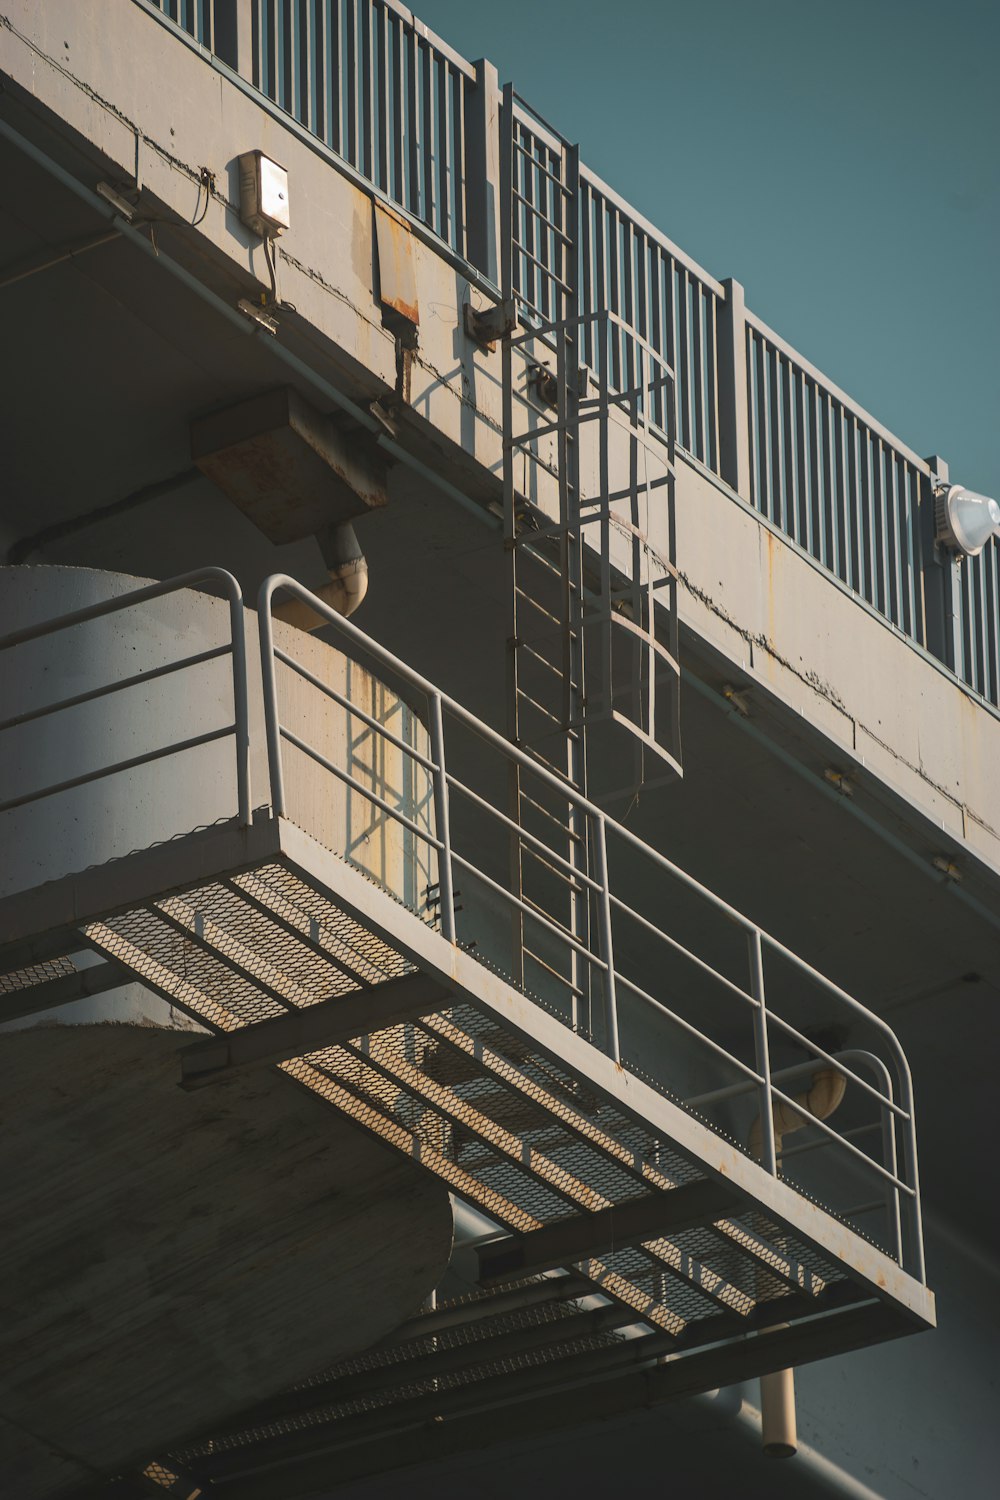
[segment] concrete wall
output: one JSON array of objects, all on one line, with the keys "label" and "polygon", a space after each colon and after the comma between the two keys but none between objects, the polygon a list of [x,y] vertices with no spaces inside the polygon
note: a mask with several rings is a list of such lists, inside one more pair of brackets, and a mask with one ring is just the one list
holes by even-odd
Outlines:
[{"label": "concrete wall", "polygon": [[[419,316],[419,349],[407,361],[382,323],[377,287],[372,198],[175,34],[128,0],[107,0],[97,27],[91,7],[61,0],[38,7],[27,0],[3,0],[8,26],[0,31],[0,65],[19,85],[105,155],[108,171],[121,185],[140,175],[145,199],[190,222],[205,208],[199,175],[208,168],[216,183],[194,239],[209,258],[199,272],[231,302],[268,282],[260,243],[243,228],[237,214],[236,158],[240,152],[258,146],[288,166],[292,227],[279,243],[279,290],[311,328],[316,355],[333,360],[353,396],[398,396],[409,404],[414,429],[434,438],[443,472],[481,484],[500,473],[500,355],[481,352],[463,333],[462,304],[483,305],[484,295],[417,235],[408,235]],[[682,459],[678,479],[678,561],[684,583],[683,621],[695,635],[760,686],[763,697],[820,730],[848,767],[861,767],[990,871],[1000,873],[1000,787],[990,773],[1000,742],[1000,720],[730,495]],[[543,505],[551,504],[552,487],[541,468],[525,482]],[[150,78],[170,81],[150,89]]]}]

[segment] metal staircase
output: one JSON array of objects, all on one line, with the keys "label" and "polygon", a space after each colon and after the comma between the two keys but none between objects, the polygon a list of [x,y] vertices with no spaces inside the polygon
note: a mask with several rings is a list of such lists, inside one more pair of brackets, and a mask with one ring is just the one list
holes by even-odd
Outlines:
[{"label": "metal staircase", "polygon": [[[892,1031],[863,1007],[620,825],[531,753],[508,742],[289,579],[268,581],[258,605],[270,795],[252,815],[247,775],[252,724],[241,642],[232,648],[236,751],[240,800],[237,817],[0,901],[0,957],[11,974],[6,1015],[33,1008],[28,967],[88,946],[203,1024],[211,1034],[180,1052],[180,1080],[186,1088],[213,1087],[241,1068],[272,1066],[434,1176],[498,1227],[475,1251],[473,1270],[389,1341],[159,1461],[252,1498],[254,1465],[296,1465],[343,1449],[344,1467],[376,1461],[383,1437],[441,1417],[441,1441],[457,1439],[476,1411],[505,1405],[505,1432],[530,1423],[565,1384],[586,1386],[572,1419],[594,1401],[666,1399],[913,1331],[933,1323],[933,1300],[924,1283],[913,1112],[908,1069]],[[342,848],[328,848],[311,833],[284,769],[294,752],[369,802],[432,852],[440,884],[440,916],[404,902]],[[271,597],[290,590],[329,620],[346,652],[373,665],[410,703],[426,703],[427,747],[405,742],[274,644]],[[283,716],[277,668],[297,673],[332,711],[358,716],[426,777],[434,817],[423,825],[300,736]],[[512,831],[570,892],[541,911],[504,879]],[[541,788],[571,809],[573,822],[549,819],[547,836],[531,834],[502,811],[513,764],[521,787]],[[802,1030],[801,999],[811,989],[823,1014],[864,1030],[873,1051],[833,1055]],[[848,1087],[843,1122],[812,1119],[790,1083],[824,1066],[840,1072]],[[753,1120],[769,1123],[778,1106],[799,1114],[812,1146],[782,1151],[765,1125],[761,1161],[747,1145]],[[560,857],[569,826],[600,856],[581,870]],[[851,1208],[839,1193],[861,1177],[876,1200]],[[523,936],[512,946],[497,913],[507,912]],[[785,1012],[782,970],[793,972],[794,1004]],[[523,956],[529,949],[546,959],[529,978]],[[774,998],[765,995],[765,970],[774,960]],[[230,579],[233,630],[242,618]]]}]

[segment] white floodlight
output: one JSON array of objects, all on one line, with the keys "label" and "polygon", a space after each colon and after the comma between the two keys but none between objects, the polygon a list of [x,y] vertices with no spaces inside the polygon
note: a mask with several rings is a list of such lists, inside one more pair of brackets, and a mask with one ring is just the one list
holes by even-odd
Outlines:
[{"label": "white floodlight", "polygon": [[935,515],[937,540],[947,547],[970,556],[978,555],[992,536],[1000,534],[1000,505],[993,499],[968,490],[960,485],[951,485],[938,491],[936,496]]}]

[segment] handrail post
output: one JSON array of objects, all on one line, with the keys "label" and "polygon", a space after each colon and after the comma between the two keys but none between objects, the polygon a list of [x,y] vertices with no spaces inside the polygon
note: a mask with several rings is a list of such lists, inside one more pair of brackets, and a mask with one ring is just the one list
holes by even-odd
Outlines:
[{"label": "handrail post", "polygon": [[924,1253],[918,1164],[916,1146],[916,1131],[911,1074],[905,1057],[900,1048],[897,1054],[898,1075],[900,1083],[900,1101],[907,1115],[906,1128],[904,1132],[904,1159],[905,1179],[913,1195],[909,1200],[909,1224],[912,1241],[911,1252],[912,1274],[923,1284],[927,1278]]},{"label": "handrail post", "polygon": [[471,263],[496,285],[500,283],[500,124],[499,117],[500,97],[497,68],[485,58],[474,63],[476,75],[476,87],[467,89],[465,106],[466,214],[467,251]]},{"label": "handrail post", "polygon": [[748,942],[750,961],[751,992],[756,1002],[754,1018],[755,1063],[757,1072],[763,1080],[759,1090],[761,1138],[760,1162],[771,1175],[777,1175],[775,1136],[774,1128],[763,968],[761,934],[759,929],[755,928],[748,933]]},{"label": "handrail post", "polygon": [[620,1064],[620,1043],[617,1008],[611,907],[606,838],[606,820],[603,815],[592,817],[592,830],[594,857],[594,877],[600,885],[600,918],[599,923],[600,955],[605,965],[603,976],[603,990],[606,1038],[608,1054],[616,1064]]},{"label": "handrail post", "polygon": [[442,934],[448,942],[454,943],[456,939],[455,913],[450,829],[449,792],[446,768],[442,700],[440,693],[432,693],[429,699],[431,755],[435,768],[433,774],[433,796],[437,837],[441,845],[438,858],[438,884]]},{"label": "handrail post", "polygon": [[962,578],[963,561],[960,556],[949,552],[937,543],[935,531],[935,491],[949,483],[949,466],[941,456],[933,455],[926,460],[930,473],[922,485],[920,504],[921,549],[924,567],[923,590],[925,605],[925,646],[959,677],[963,677]]},{"label": "handrail post", "polygon": [[271,608],[274,589],[283,581],[279,575],[268,579],[262,584],[258,599],[258,623],[264,714],[268,763],[270,801],[274,815],[279,817],[285,814],[285,802],[279,714],[278,710],[272,615]]},{"label": "handrail post", "polygon": [[[886,1206],[895,1257],[901,1267],[903,1264],[903,1247],[900,1202],[900,1190],[896,1182],[887,1185],[887,1199]],[[883,1105],[880,1110],[883,1153],[884,1164],[897,1179],[899,1175],[896,1144],[895,1121],[892,1112]]]},{"label": "handrail post", "polygon": [[740,282],[729,278],[722,282],[726,295],[718,308],[718,335],[719,458],[721,478],[747,503],[751,498],[748,388],[744,288]]},{"label": "handrail post", "polygon": [[238,592],[229,592],[229,600],[234,706],[234,714],[238,815],[241,826],[249,826],[251,819],[250,753],[246,635],[245,616],[242,595]]}]

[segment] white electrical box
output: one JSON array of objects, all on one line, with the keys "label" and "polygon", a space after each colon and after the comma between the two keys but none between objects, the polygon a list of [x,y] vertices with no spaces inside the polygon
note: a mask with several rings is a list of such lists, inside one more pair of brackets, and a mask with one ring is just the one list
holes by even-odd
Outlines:
[{"label": "white electrical box", "polygon": [[285,168],[267,157],[259,149],[239,155],[240,194],[240,215],[243,223],[255,233],[263,237],[274,238],[283,233],[289,226],[288,174]]}]

